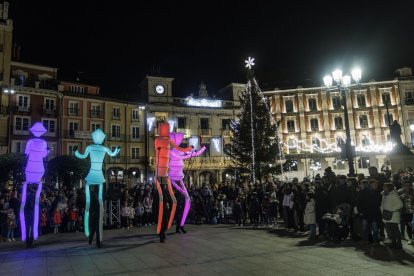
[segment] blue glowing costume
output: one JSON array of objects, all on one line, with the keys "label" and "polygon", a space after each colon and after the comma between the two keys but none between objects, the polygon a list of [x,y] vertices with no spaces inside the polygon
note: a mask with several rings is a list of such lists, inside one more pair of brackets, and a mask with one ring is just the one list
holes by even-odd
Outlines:
[{"label": "blue glowing costume", "polygon": [[99,196],[98,194],[100,210],[99,215],[99,238],[101,242],[103,238],[103,200],[102,196],[103,188],[103,184],[105,180],[103,173],[102,168],[103,161],[106,153],[113,157],[117,155],[120,151],[120,148],[118,148],[113,152],[109,149],[102,145],[106,136],[100,129],[96,129],[91,135],[95,145],[90,145],[85,149],[85,153],[81,154],[77,151],[75,152],[75,156],[82,159],[86,158],[89,154],[91,162],[91,167],[89,172],[86,178],[85,177],[86,183],[85,189],[86,197],[86,203],[84,219],[84,224],[85,234],[88,238],[90,234],[89,225],[90,194],[89,185],[99,185]]},{"label": "blue glowing costume", "polygon": [[[27,164],[25,170],[26,180],[23,185],[22,192],[22,199],[20,209],[21,233],[23,242],[27,239],[28,244],[31,244],[33,241],[38,239],[39,206],[39,199],[42,188],[42,184],[41,180],[43,176],[44,172],[43,158],[44,158],[49,154],[47,143],[44,139],[37,138],[43,135],[47,131],[41,123],[37,122],[30,128],[30,132],[36,137],[28,141],[25,149],[25,153],[28,158]],[[33,225],[26,225],[24,211],[26,202],[27,188],[27,184],[37,184],[37,189],[35,197],[34,212],[34,218]],[[28,232],[30,236],[27,237]]]}]

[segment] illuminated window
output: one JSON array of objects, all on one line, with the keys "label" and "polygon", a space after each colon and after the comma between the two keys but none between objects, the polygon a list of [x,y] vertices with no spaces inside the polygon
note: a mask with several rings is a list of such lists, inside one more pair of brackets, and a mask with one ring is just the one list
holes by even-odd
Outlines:
[{"label": "illuminated window", "polygon": [[360,157],[360,159],[358,161],[358,167],[361,168],[369,168],[370,166],[370,158],[368,157]]}]

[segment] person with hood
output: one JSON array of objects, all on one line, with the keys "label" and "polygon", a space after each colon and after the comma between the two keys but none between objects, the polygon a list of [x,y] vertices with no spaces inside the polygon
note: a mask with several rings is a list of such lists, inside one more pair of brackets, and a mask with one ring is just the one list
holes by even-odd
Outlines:
[{"label": "person with hood", "polygon": [[403,206],[403,203],[398,194],[393,184],[388,182],[384,184],[384,188],[382,198],[381,207],[380,207],[383,219],[388,236],[392,243],[389,248],[402,249],[401,238],[401,234],[399,230],[398,224],[400,223],[400,211]]}]

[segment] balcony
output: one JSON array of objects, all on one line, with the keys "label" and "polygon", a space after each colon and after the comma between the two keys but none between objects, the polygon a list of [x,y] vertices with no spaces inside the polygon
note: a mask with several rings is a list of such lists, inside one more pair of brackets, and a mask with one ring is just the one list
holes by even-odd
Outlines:
[{"label": "balcony", "polygon": [[15,110],[13,111],[18,112],[26,112],[30,113],[31,111],[31,107],[29,106],[15,106]]},{"label": "balcony", "polygon": [[115,133],[109,133],[106,137],[107,140],[112,141],[125,141],[125,134]]},{"label": "balcony", "polygon": [[112,119],[115,120],[120,120],[120,113],[119,113],[114,114],[113,112],[112,117]]},{"label": "balcony", "polygon": [[92,109],[91,111],[90,109],[90,118],[103,118],[103,112],[100,110],[96,110]]},{"label": "balcony", "polygon": [[125,161],[127,160],[127,156],[121,156],[119,155],[115,157],[111,157],[107,155],[106,156],[105,158],[105,162],[107,165],[112,164],[122,164],[126,163]]},{"label": "balcony", "polygon": [[57,115],[57,110],[55,109],[50,109],[44,108],[43,110],[43,114],[50,115]]},{"label": "balcony", "polygon": [[143,142],[144,140],[144,136],[142,135],[134,137],[131,135],[127,135],[127,138],[128,142]]},{"label": "balcony", "polygon": [[80,116],[80,109],[76,108],[68,108],[68,116]]},{"label": "balcony", "polygon": [[[218,156],[220,157],[196,157],[191,160],[191,162],[185,162],[185,168],[186,170],[190,169],[192,170],[209,169],[224,169],[232,165],[232,162],[230,157]],[[150,166],[153,170],[154,169],[155,163],[155,157],[150,157]]]},{"label": "balcony", "polygon": [[231,133],[231,130],[227,129],[222,129],[222,136],[225,137],[230,137]]},{"label": "balcony", "polygon": [[89,131],[85,131],[69,130],[65,130],[63,134],[63,137],[67,139],[76,139],[91,140],[91,132]]},{"label": "balcony", "polygon": [[191,130],[187,128],[177,128],[177,130],[175,131],[179,132],[184,133],[185,138],[187,138],[191,136]]},{"label": "balcony", "polygon": [[145,162],[145,157],[142,156],[138,157],[134,157],[134,158],[130,156],[128,156],[128,163],[135,164],[144,164]]},{"label": "balcony", "polygon": [[200,130],[200,134],[203,136],[211,136],[212,134],[212,133],[211,129],[201,129],[203,128],[199,129]]}]

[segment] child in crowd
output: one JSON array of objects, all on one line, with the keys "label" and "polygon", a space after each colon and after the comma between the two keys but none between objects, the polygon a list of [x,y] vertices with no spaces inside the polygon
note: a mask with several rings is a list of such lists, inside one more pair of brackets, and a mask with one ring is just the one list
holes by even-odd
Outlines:
[{"label": "child in crowd", "polygon": [[139,227],[143,226],[142,225],[142,219],[143,211],[143,207],[141,202],[138,202],[136,207],[135,210],[135,224]]},{"label": "child in crowd", "polygon": [[15,241],[14,235],[14,231],[17,227],[16,221],[16,217],[13,209],[9,208],[7,214],[7,219],[8,233],[7,237],[9,242],[11,241]]},{"label": "child in crowd", "polygon": [[41,234],[43,235],[47,233],[47,210],[46,208],[42,208],[42,211],[40,216],[40,220]]},{"label": "child in crowd", "polygon": [[129,214],[130,210],[128,205],[127,202],[128,201],[125,201],[121,210],[121,224],[123,229],[129,228],[128,223]]},{"label": "child in crowd", "polygon": [[131,202],[129,209],[129,227],[133,227],[134,226],[135,210],[133,207],[133,205]]}]

